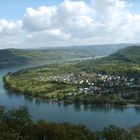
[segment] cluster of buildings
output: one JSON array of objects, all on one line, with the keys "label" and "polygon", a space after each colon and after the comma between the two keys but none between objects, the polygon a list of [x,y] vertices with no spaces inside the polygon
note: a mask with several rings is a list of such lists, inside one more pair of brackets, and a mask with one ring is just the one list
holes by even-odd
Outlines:
[{"label": "cluster of buildings", "polygon": [[[135,88],[140,88],[140,77],[138,78],[130,78],[123,76],[110,75],[104,74],[100,74],[96,73],[88,74],[84,72],[80,72],[82,73],[75,74],[73,73],[64,75],[52,76],[49,77],[49,80],[59,82],[69,83],[77,85],[77,94],[80,93],[90,94],[97,93],[99,94],[106,93],[114,91],[115,88],[120,87],[132,88],[137,87]],[[121,88],[120,90],[122,90]]]}]

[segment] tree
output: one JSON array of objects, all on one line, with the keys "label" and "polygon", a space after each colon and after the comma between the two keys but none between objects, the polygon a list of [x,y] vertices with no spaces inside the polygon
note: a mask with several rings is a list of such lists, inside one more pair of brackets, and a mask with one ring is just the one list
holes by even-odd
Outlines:
[{"label": "tree", "polygon": [[8,123],[13,126],[14,124],[16,127],[16,124],[21,126],[20,127],[24,125],[25,123],[30,122],[31,122],[31,117],[26,107],[25,106],[21,106],[21,107],[18,108],[20,109],[13,109],[8,111],[5,115],[5,117]]},{"label": "tree", "polygon": [[130,136],[129,138],[129,133],[125,130],[116,126],[112,125],[108,126],[110,127],[104,128],[103,132],[102,130],[102,135],[104,139],[105,137],[105,140],[129,140]]}]

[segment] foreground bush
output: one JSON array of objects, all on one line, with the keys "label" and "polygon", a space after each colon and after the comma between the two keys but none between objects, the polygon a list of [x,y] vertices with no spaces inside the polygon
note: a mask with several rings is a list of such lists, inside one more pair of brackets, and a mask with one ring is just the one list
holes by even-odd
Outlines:
[{"label": "foreground bush", "polygon": [[85,127],[81,125],[74,125],[70,123],[57,124],[52,122],[46,122],[42,120],[37,122],[32,121],[31,117],[25,107],[20,107],[18,110],[14,109],[7,111],[3,111],[5,110],[1,109],[0,114],[0,140],[92,140],[96,139],[94,133]]},{"label": "foreground bush", "polygon": [[35,122],[32,119],[27,109],[23,106],[20,107],[20,108],[7,111],[4,110],[4,108],[0,108],[0,140],[140,140],[140,125],[135,126],[130,129],[125,129],[117,127],[118,126],[111,125],[105,128],[100,132],[93,132],[85,127],[86,126],[79,125],[75,125],[70,123],[56,124],[58,123],[48,122],[42,120]]}]

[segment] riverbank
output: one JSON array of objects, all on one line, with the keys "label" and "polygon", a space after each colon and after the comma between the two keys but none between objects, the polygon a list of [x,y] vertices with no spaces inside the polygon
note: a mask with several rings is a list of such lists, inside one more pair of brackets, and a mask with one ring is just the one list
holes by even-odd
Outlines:
[{"label": "riverbank", "polygon": [[135,100],[112,100],[113,96],[105,95],[101,96],[88,94],[69,95],[59,96],[58,95],[54,96],[46,96],[46,94],[40,94],[40,92],[37,93],[36,91],[34,94],[34,92],[27,90],[29,91],[23,90],[17,87],[10,84],[9,80],[9,76],[7,74],[7,76],[3,78],[5,84],[5,88],[10,91],[14,92],[18,94],[22,94],[33,98],[44,99],[50,101],[59,102],[57,103],[72,104],[81,104],[86,105],[91,104],[108,105],[106,104],[114,105],[125,106],[129,107],[136,106],[140,106],[138,102]]},{"label": "riverbank", "polygon": [[[80,104],[102,104],[125,105],[139,105],[139,101],[138,94],[139,87],[135,88],[136,89],[126,86],[129,82],[126,77],[117,76],[113,75],[104,75],[96,73],[87,73],[83,71],[75,66],[75,63],[64,63],[66,64],[52,65],[39,67],[26,69],[18,71],[13,73],[9,73],[5,76],[3,78],[4,83],[6,89],[18,93],[16,94],[21,94],[33,97],[38,98],[49,100],[52,100],[60,103],[63,102],[66,104],[71,104],[75,103]],[[117,83],[119,85],[113,85]]]},{"label": "riverbank", "polygon": [[[0,100],[0,104],[4,106],[4,107],[8,109],[17,108],[21,105],[23,105],[27,106],[30,112],[33,117],[33,120],[43,119],[45,120],[52,121],[58,123],[67,122],[71,122],[74,124],[83,124],[89,128],[89,129],[99,131],[103,130],[104,127],[106,127],[111,124],[118,125],[119,127],[126,128],[131,127],[140,123],[140,111],[139,107],[128,107],[124,106],[106,105],[96,105],[88,104],[84,105],[78,104],[67,104],[69,105],[62,103],[53,101],[53,102],[49,101],[45,99],[45,100],[38,98],[33,98],[30,96],[26,96],[22,94],[17,93],[6,90],[3,86],[3,82],[2,80],[4,75],[9,72],[15,72],[22,68],[20,67],[12,69],[5,69],[0,71]],[[130,117],[125,117],[128,116]]]}]

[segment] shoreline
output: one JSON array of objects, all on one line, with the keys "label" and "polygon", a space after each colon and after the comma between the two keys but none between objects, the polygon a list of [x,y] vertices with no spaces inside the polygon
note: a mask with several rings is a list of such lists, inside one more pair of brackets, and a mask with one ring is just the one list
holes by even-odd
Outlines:
[{"label": "shoreline", "polygon": [[133,107],[140,107],[140,104],[131,104],[133,103],[122,104],[104,103],[100,104],[102,103],[86,103],[86,104],[82,102],[77,103],[73,101],[67,100],[58,100],[57,98],[55,99],[44,98],[43,96],[38,97],[34,95],[29,95],[22,92],[18,92],[13,90],[10,90],[7,86],[5,89],[11,92],[15,92],[11,94],[17,94],[22,95],[26,97],[30,97],[30,98],[38,100],[42,100],[54,103],[54,102],[60,104],[70,105],[74,105],[74,104],[86,106],[87,105],[92,105],[107,106],[122,107],[128,107],[126,108]]},{"label": "shoreline", "polygon": [[[14,88],[9,85],[6,80],[7,77],[3,77],[4,85],[5,89],[11,92],[14,92],[14,94],[18,94],[23,95],[27,97],[33,98],[41,100],[45,100],[51,102],[55,102],[61,104],[69,105],[73,104],[86,105],[110,105],[115,106],[130,107],[139,107],[140,105],[140,104],[132,103],[128,103],[131,101],[120,100],[112,101],[114,100],[110,101],[104,101],[107,103],[101,103],[101,100],[100,102],[98,98],[98,100],[94,100],[93,102],[86,101],[88,102],[84,102],[84,100],[80,100],[77,102],[73,100],[69,99],[65,99],[65,100],[61,98],[60,99],[58,98],[50,98],[49,96],[45,96],[37,94],[34,94],[28,91],[28,92],[26,91],[22,92],[24,91],[19,91],[19,89],[14,87]],[[136,102],[135,100],[134,102]]]}]

